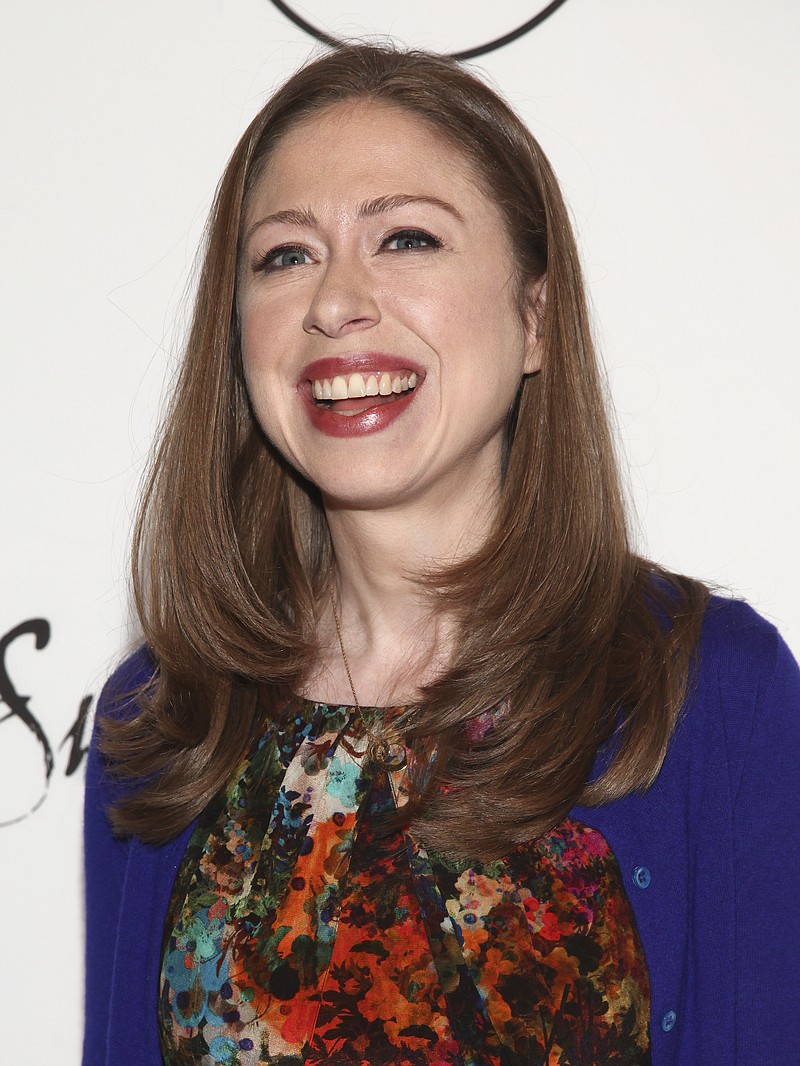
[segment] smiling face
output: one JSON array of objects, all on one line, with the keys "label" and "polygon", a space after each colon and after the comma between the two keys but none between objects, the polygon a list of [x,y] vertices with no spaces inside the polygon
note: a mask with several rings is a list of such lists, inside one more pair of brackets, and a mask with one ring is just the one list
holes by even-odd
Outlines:
[{"label": "smiling face", "polygon": [[334,106],[293,127],[278,143],[248,204],[238,295],[244,371],[254,411],[269,440],[299,472],[320,488],[328,504],[372,509],[427,498],[439,506],[455,493],[490,493],[499,485],[504,426],[523,375],[538,369],[534,331],[525,327],[518,308],[516,266],[502,214],[481,190],[472,166],[434,127],[406,111],[367,101]]}]

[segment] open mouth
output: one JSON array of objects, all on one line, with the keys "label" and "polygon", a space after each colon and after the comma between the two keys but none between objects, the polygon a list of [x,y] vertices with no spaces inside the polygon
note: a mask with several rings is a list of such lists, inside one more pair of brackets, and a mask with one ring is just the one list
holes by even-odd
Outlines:
[{"label": "open mouth", "polygon": [[311,394],[317,407],[345,416],[361,414],[370,408],[393,403],[416,387],[418,378],[416,373],[410,370],[399,370],[363,374],[358,372],[347,375],[338,375],[331,378],[319,378],[311,381]]}]

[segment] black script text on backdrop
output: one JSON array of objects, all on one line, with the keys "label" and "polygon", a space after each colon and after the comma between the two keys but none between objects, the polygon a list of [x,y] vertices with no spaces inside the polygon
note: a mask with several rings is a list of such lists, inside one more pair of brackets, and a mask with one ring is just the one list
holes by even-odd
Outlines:
[{"label": "black script text on backdrop", "polygon": [[[51,629],[49,622],[43,618],[31,618],[17,625],[0,638],[0,701],[8,710],[0,719],[0,726],[16,718],[28,729],[31,741],[40,745],[42,761],[42,791],[37,801],[23,813],[0,810],[0,826],[12,824],[30,816],[40,807],[47,795],[51,777],[55,768],[55,758],[50,740],[37,717],[30,707],[31,696],[20,694],[9,675],[6,659],[6,654],[10,646],[21,637],[32,636],[37,650],[45,649],[50,639]],[[69,743],[65,776],[71,776],[80,766],[86,753],[83,739],[93,695],[87,695],[82,698],[76,718],[59,745],[59,752]]]}]

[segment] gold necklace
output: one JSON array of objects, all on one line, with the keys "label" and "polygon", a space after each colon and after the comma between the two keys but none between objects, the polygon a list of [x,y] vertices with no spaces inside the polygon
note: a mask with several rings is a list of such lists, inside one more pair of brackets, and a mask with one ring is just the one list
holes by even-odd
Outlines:
[{"label": "gold necklace", "polygon": [[329,578],[329,589],[337,637],[356,711],[368,738],[367,761],[383,769],[394,768],[390,746],[385,736],[377,736],[371,729],[361,708],[354,685],[351,672],[342,637],[333,578],[332,566]]}]

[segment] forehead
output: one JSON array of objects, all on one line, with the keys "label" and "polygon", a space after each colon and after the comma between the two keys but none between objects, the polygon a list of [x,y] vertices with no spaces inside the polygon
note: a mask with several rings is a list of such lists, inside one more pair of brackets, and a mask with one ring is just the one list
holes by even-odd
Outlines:
[{"label": "forehead", "polygon": [[498,213],[482,189],[481,179],[473,163],[438,126],[402,108],[371,101],[352,101],[336,104],[294,125],[277,143],[252,194],[249,215],[256,209],[280,210],[297,206],[299,201],[321,203],[362,202],[371,196],[395,193],[435,196],[451,201],[457,199],[468,208]]}]

